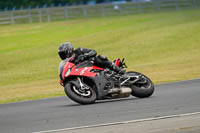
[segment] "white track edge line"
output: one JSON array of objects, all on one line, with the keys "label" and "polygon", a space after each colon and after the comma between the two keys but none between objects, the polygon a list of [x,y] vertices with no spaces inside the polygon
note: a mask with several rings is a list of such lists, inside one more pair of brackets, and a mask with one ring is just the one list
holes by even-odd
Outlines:
[{"label": "white track edge line", "polygon": [[79,129],[90,128],[97,127],[106,126],[117,125],[131,123],[143,122],[148,121],[158,120],[162,119],[166,119],[180,117],[187,116],[196,115],[200,114],[200,112],[195,112],[193,113],[189,113],[183,114],[173,115],[165,116],[157,117],[142,119],[135,120],[125,121],[119,122],[107,123],[94,125],[82,126],[78,127],[66,128],[62,129],[50,130],[45,131],[33,132],[34,133],[49,133],[63,131],[75,130]]}]

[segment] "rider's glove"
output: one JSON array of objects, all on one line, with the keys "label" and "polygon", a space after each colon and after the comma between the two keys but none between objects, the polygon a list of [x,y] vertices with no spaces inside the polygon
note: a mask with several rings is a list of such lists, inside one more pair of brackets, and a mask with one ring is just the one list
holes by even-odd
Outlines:
[{"label": "rider's glove", "polygon": [[84,54],[79,56],[78,57],[78,61],[83,61],[84,60],[86,56]]}]

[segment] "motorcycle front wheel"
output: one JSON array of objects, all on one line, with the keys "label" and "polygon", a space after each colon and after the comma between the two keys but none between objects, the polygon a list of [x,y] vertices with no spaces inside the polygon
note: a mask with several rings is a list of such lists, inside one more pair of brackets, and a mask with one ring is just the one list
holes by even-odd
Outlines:
[{"label": "motorcycle front wheel", "polygon": [[131,89],[132,87],[132,91],[131,95],[139,98],[144,98],[149,97],[153,94],[154,90],[154,85],[150,78],[149,78],[145,75],[138,72],[131,71],[126,73],[129,75],[133,75],[142,77],[138,80],[138,81],[130,85]]},{"label": "motorcycle front wheel", "polygon": [[95,102],[97,98],[97,95],[94,89],[88,85],[84,83],[84,86],[88,88],[83,90],[82,90],[78,81],[79,80],[72,80],[66,83],[64,88],[65,90],[66,95],[71,99],[76,102],[80,104],[91,104]]}]

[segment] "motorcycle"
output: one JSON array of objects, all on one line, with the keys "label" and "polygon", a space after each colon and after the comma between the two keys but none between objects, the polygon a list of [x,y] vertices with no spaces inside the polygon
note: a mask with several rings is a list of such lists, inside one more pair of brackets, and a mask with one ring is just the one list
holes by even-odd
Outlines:
[{"label": "motorcycle", "polygon": [[[129,71],[122,74],[114,72],[114,71],[107,68],[101,68],[97,66],[94,65],[94,61],[90,60],[84,61],[78,64],[73,64],[75,63],[70,62],[70,57],[66,62],[63,69],[61,76],[60,84],[64,87],[64,90],[67,96],[72,100],[80,104],[90,104],[95,103],[96,100],[112,99],[119,98],[125,98],[130,96],[131,95],[140,98],[144,98],[149,97],[153,94],[154,90],[154,85],[150,79],[146,76],[145,75],[138,72],[133,71]],[[123,58],[122,60],[118,58],[113,61],[119,68],[126,69],[127,67]]]}]

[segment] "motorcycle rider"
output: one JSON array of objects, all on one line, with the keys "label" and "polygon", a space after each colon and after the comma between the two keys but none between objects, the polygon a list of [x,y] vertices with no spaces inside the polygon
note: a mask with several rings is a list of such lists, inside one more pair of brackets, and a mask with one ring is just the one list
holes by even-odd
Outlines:
[{"label": "motorcycle rider", "polygon": [[96,51],[92,49],[82,48],[80,47],[74,50],[74,48],[71,42],[65,42],[59,46],[58,49],[58,53],[60,57],[62,60],[59,65],[59,72],[61,80],[62,78],[61,74],[63,70],[65,64],[68,59],[68,58],[72,57],[70,61],[71,62],[77,64],[85,60],[87,60],[91,58],[94,58],[94,61],[95,65],[96,65],[103,68],[108,68],[115,71],[115,72],[120,73],[124,73],[124,70],[120,68],[113,63],[108,60],[106,56],[100,55],[96,56],[97,54],[97,52]]}]

